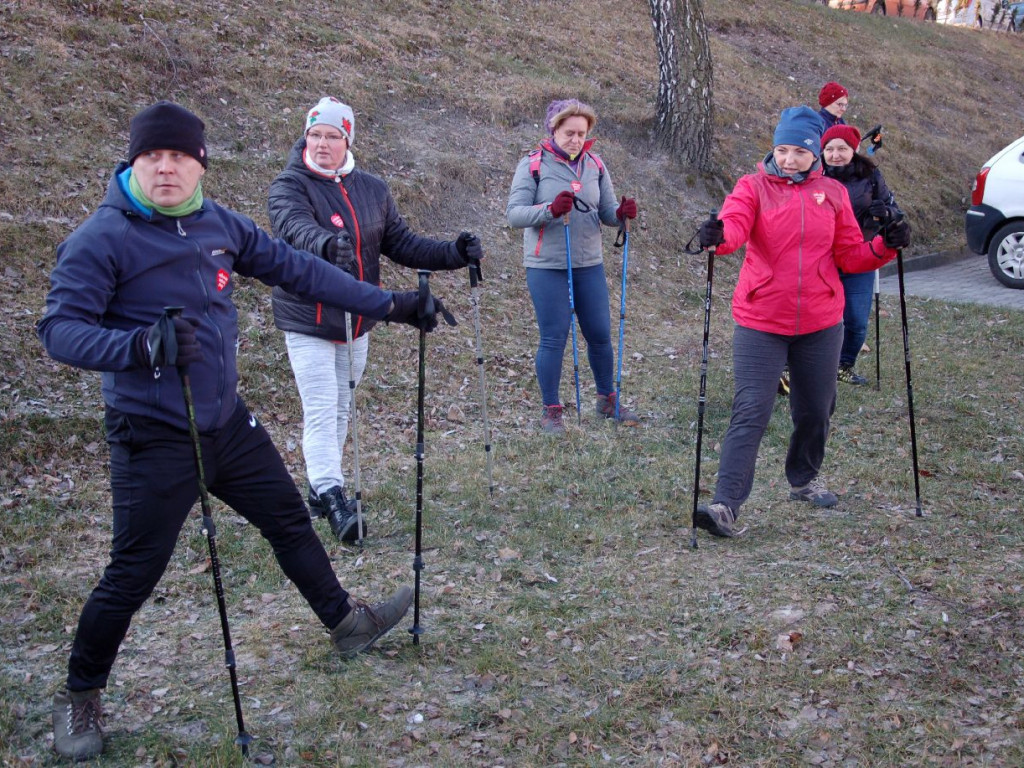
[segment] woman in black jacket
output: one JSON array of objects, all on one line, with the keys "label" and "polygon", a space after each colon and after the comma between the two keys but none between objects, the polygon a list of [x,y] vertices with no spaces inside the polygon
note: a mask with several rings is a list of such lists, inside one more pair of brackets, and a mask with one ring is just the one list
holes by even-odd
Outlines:
[{"label": "woman in black jacket", "polygon": [[[351,148],[354,138],[354,115],[351,108],[333,97],[324,97],[306,115],[303,135],[293,146],[285,170],[271,183],[267,210],[274,233],[296,247],[313,252],[361,280],[379,286],[381,254],[411,269],[455,270],[483,257],[479,239],[465,231],[454,241],[439,241],[412,233],[399,212],[385,181],[356,167]],[[376,321],[357,315],[351,316],[353,365],[350,373],[344,312],[276,289],[271,294],[275,325],[285,333],[287,348],[304,409],[303,450],[309,484],[308,500],[313,517],[326,516],[337,539],[353,542],[358,536],[354,503],[346,498],[341,464],[350,411],[350,378],[359,384],[367,359],[369,332]]]},{"label": "woman in black jacket", "polygon": [[[834,125],[824,133],[821,141],[824,174],[839,181],[846,187],[852,206],[866,240],[873,238],[883,226],[892,220],[896,210],[892,194],[875,162],[856,152],[861,140],[860,132],[851,125]],[[854,367],[866,338],[875,276],[875,271],[856,274],[841,274],[845,297],[844,322],[844,339],[840,354],[838,380],[855,385],[864,385],[868,380],[855,372]]]}]

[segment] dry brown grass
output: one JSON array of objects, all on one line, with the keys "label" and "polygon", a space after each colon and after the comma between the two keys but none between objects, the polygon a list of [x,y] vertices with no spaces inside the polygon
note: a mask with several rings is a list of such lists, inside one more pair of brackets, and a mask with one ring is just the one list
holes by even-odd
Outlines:
[{"label": "dry brown grass", "polygon": [[[472,228],[486,243],[484,329],[499,490],[491,500],[484,490],[468,281],[462,272],[431,279],[463,323],[429,339],[425,643],[416,651],[400,631],[373,655],[342,667],[255,533],[221,507],[220,545],[248,724],[261,753],[289,765],[993,765],[1021,765],[1021,554],[1020,317],[1008,312],[913,300],[911,314],[926,518],[915,520],[895,302],[886,302],[883,393],[843,390],[827,471],[844,497],[836,512],[812,512],[787,503],[779,478],[787,431],[783,405],[765,441],[745,540],[686,549],[705,262],[681,251],[702,216],[763,154],[780,107],[814,100],[821,83],[835,77],[850,86],[855,123],[888,125],[882,168],[915,223],[915,253],[960,247],[964,198],[979,164],[1021,130],[1022,38],[827,11],[812,2],[722,0],[707,7],[716,71],[716,174],[703,179],[682,169],[649,141],[657,76],[646,4],[588,0],[572,5],[578,24],[558,24],[561,7],[530,1],[100,3],[21,1],[0,8],[0,111],[5,173],[0,178],[0,237],[5,254],[0,331],[0,511],[0,763],[48,765],[48,697],[60,682],[77,612],[107,556],[109,520],[97,377],[48,361],[34,336],[56,244],[99,202],[113,162],[125,152],[129,115],[157,97],[177,98],[206,118],[212,157],[207,193],[265,223],[265,190],[282,165],[307,105],[331,91],[356,106],[358,162],[388,179],[404,213],[421,232],[446,238]],[[535,435],[534,325],[519,263],[520,236],[502,221],[514,161],[535,141],[546,100],[571,93],[597,105],[600,147],[620,193],[637,195],[643,214],[632,243],[625,393],[646,418],[640,430],[616,432],[589,419],[559,443]],[[232,765],[238,761],[204,542],[191,525],[164,580],[133,626],[109,691],[111,765]],[[373,597],[411,578],[415,339],[400,328],[381,328],[360,394],[362,451],[373,537],[362,556],[331,545],[340,578],[361,596]],[[243,393],[271,430],[296,478],[303,482],[298,401],[265,288],[249,284],[241,289]],[[737,264],[728,259],[716,271],[704,484],[711,482],[728,412],[730,323],[726,307]],[[412,275],[395,269],[384,276],[389,285],[412,285]],[[606,251],[615,301],[619,256]]]}]

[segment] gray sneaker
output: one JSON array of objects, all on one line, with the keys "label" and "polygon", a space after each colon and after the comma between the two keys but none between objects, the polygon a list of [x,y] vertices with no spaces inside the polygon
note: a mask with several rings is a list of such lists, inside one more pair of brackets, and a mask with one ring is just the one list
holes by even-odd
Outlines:
[{"label": "gray sneaker", "polygon": [[99,755],[103,750],[102,730],[104,726],[103,714],[100,698],[100,688],[80,692],[60,691],[54,695],[52,710],[52,717],[54,736],[54,750],[63,757],[78,761],[88,760]]},{"label": "gray sneaker", "polygon": [[722,537],[734,537],[736,533],[733,527],[736,520],[736,513],[724,503],[713,503],[709,505],[699,505],[696,512],[695,521],[696,526],[705,530],[715,536]]},{"label": "gray sneaker", "polygon": [[331,640],[337,650],[343,658],[350,659],[371,647],[373,643],[394,627],[407,612],[413,598],[413,590],[407,586],[402,586],[389,600],[370,605],[349,598],[350,611],[340,623],[330,631]]},{"label": "gray sneaker", "polygon": [[806,501],[818,507],[832,507],[836,505],[838,501],[837,496],[826,488],[819,480],[813,479],[806,485],[802,487],[791,487],[789,498],[792,500]]}]

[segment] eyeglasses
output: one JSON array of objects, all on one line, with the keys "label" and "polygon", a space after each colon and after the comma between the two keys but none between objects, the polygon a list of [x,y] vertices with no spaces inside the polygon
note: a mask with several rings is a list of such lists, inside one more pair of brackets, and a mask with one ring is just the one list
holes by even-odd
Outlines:
[{"label": "eyeglasses", "polygon": [[843,109],[849,108],[849,101],[836,101],[833,106]]},{"label": "eyeglasses", "polygon": [[311,132],[306,135],[307,143],[320,142],[326,142],[329,144],[335,144],[339,143],[345,139],[344,135],[339,134],[335,135],[331,135]]}]

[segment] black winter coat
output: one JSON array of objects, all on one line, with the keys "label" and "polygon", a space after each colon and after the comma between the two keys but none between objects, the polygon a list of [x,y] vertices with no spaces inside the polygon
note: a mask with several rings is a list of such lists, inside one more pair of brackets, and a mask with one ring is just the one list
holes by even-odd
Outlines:
[{"label": "black winter coat", "polygon": [[845,166],[824,166],[824,174],[842,183],[847,190],[854,213],[867,240],[873,238],[878,232],[878,223],[867,212],[873,201],[879,200],[891,206],[894,204],[892,193],[887,186],[880,170],[872,163],[864,159],[859,155],[854,155],[852,162]]},{"label": "black winter coat", "polygon": [[[274,234],[298,248],[310,251],[327,259],[327,245],[343,229],[348,232],[355,247],[358,280],[380,286],[380,255],[411,269],[452,270],[468,266],[452,241],[442,241],[420,236],[412,232],[400,214],[385,181],[374,175],[356,168],[344,176],[323,176],[309,169],[304,162],[305,138],[301,138],[292,148],[285,170],[273,181],[269,189],[268,212]],[[280,330],[297,332],[334,341],[345,341],[344,313],[331,306],[307,301],[276,287],[271,294],[275,326]],[[377,322],[369,317],[355,316],[353,331],[354,337],[367,333]]]}]

